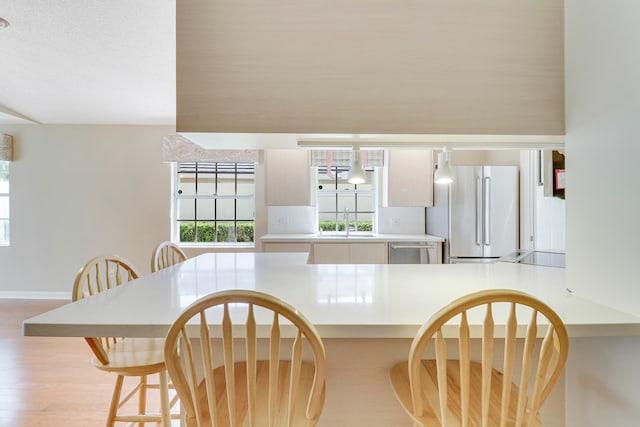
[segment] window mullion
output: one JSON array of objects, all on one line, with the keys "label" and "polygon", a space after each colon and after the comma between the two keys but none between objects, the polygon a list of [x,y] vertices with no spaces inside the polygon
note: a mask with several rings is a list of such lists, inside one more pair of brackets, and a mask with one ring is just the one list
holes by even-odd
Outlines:
[{"label": "window mullion", "polygon": [[[234,197],[233,203],[234,207],[234,212],[233,219],[234,217],[233,226],[234,238],[237,243],[237,214],[238,216],[237,209],[237,198]],[[237,196],[238,192],[238,166],[236,162],[235,166],[234,183],[234,196]]]},{"label": "window mullion", "polygon": [[[178,210],[174,212],[174,217],[178,223],[177,236],[181,235],[181,224],[192,223],[195,227],[190,239],[193,243],[227,244],[240,244],[237,237],[239,222],[239,218],[251,218],[244,221],[255,226],[255,164],[239,162],[180,162],[177,167],[175,177],[178,188],[174,195],[173,207]],[[202,233],[202,229],[198,230],[198,225],[202,223],[213,226],[213,238],[209,237],[208,233]],[[243,235],[243,241],[254,243],[254,236],[250,228],[248,235]],[[243,195],[238,194],[245,183],[251,187]],[[225,239],[223,231],[228,230],[229,237]],[[233,234],[237,235],[235,239],[230,238]],[[203,240],[214,240],[207,243]]]},{"label": "window mullion", "polygon": [[219,242],[218,229],[218,206],[219,186],[219,182],[218,163],[215,163],[215,169],[216,171],[214,180],[215,184],[215,196],[213,201],[214,205],[213,226],[214,238],[213,236],[214,242]]},{"label": "window mullion", "polygon": [[340,167],[333,166],[329,167],[319,167],[317,170],[318,184],[325,184],[323,189],[317,192],[317,199],[318,227],[323,221],[327,225],[332,225],[323,229],[328,230],[341,231],[340,223],[344,223],[344,229],[349,226],[344,217],[344,207],[349,207],[349,223],[354,223],[354,231],[361,231],[373,227],[376,216],[377,206],[376,173],[372,174],[372,181],[368,184],[350,186],[345,189],[344,184],[345,180],[338,174],[344,172]]},{"label": "window mullion", "polygon": [[336,191],[335,200],[335,213],[336,211],[335,220],[335,232],[339,231],[339,203],[338,182],[338,169],[336,166],[334,169],[334,177],[335,183],[334,183]]}]

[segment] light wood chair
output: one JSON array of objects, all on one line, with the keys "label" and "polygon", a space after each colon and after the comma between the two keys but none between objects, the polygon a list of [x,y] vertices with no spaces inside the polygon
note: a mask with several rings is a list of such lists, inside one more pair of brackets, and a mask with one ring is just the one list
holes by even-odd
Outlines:
[{"label": "light wood chair", "polygon": [[[171,418],[179,419],[179,414],[170,414],[171,407],[177,402],[177,395],[169,402],[169,387],[163,352],[164,346],[164,339],[139,338],[85,337],[94,355],[92,362],[95,367],[101,370],[117,374],[117,376],[106,424],[108,426],[113,426],[115,422],[137,423],[141,426],[146,422],[160,423],[167,427],[171,425]],[[139,274],[135,268],[125,260],[117,256],[99,256],[90,260],[76,275],[72,296],[73,302],[111,289],[138,278]],[[158,389],[160,394],[160,412],[156,414],[148,414],[146,408],[148,389]],[[118,413],[136,394],[138,398],[138,413]],[[135,386],[122,397],[122,391],[125,377],[139,377]],[[148,383],[147,375],[159,374],[159,383]]]},{"label": "light wood chair", "polygon": [[[390,373],[392,387],[403,408],[414,421],[415,426],[428,426],[457,427],[461,426],[508,427],[542,426],[538,411],[556,383],[564,368],[568,353],[568,338],[565,326],[557,314],[544,303],[524,293],[510,290],[486,290],[460,298],[435,313],[420,329],[412,342],[408,360],[393,366]],[[482,320],[481,336],[481,348],[475,348],[469,323],[470,318]],[[494,362],[494,344],[505,346],[503,352],[495,351],[496,355],[502,354],[503,361]],[[496,323],[504,323],[505,327],[496,327]],[[520,324],[518,317],[528,321]],[[425,353],[434,358],[425,358]]]},{"label": "light wood chair", "polygon": [[165,241],[158,244],[153,251],[151,261],[151,271],[154,272],[184,261],[188,258],[184,252],[175,244],[169,241]]},{"label": "light wood chair", "polygon": [[[168,370],[186,413],[186,422],[188,427],[246,427],[279,426],[302,427],[315,425],[322,411],[325,393],[325,352],[323,344],[314,327],[292,306],[270,295],[248,290],[232,290],[215,293],[202,298],[186,308],[170,329],[166,338],[165,355]],[[271,321],[271,326],[267,328],[271,338],[264,338],[264,347],[260,346],[257,334],[256,318]],[[232,322],[229,305],[243,309],[241,322]],[[281,331],[280,320],[288,327],[293,326],[294,333],[285,340],[288,329]],[[290,354],[282,348],[292,339],[292,348]]]}]

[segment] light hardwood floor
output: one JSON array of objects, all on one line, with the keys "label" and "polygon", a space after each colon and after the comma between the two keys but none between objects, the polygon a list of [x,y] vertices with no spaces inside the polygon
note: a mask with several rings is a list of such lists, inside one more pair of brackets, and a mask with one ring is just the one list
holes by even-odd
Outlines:
[{"label": "light hardwood floor", "polygon": [[[104,426],[116,375],[98,371],[90,362],[92,354],[86,342],[81,338],[26,337],[22,335],[22,321],[28,318],[67,303],[66,301],[0,299],[0,426],[23,427],[50,426],[63,427],[81,427]],[[156,400],[149,401],[150,408],[155,408]],[[150,422],[148,426],[156,425]]]}]

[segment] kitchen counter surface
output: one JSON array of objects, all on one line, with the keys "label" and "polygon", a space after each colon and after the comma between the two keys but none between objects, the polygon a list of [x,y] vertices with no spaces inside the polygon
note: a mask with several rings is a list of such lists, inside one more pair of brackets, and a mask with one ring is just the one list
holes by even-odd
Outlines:
[{"label": "kitchen counter surface", "polygon": [[[489,288],[511,288],[529,293],[550,305],[566,323],[570,336],[640,336],[640,318],[582,298],[566,290],[565,269],[506,263],[485,264],[395,265],[306,265],[307,253],[206,253],[119,287],[26,320],[23,325],[25,335],[62,336],[164,336],[174,320],[185,307],[202,296],[221,290],[234,288],[255,289],[281,297],[299,309],[315,325],[323,338],[411,338],[425,321],[440,308],[462,295]],[[481,325],[483,319],[470,317],[469,324]]]},{"label": "kitchen counter surface", "polygon": [[353,233],[348,237],[343,233],[325,232],[321,234],[266,234],[259,239],[264,242],[314,242],[314,243],[326,241],[364,242],[387,242],[391,241],[400,242],[431,242],[442,243],[445,239],[440,237],[422,234],[378,234],[363,232],[357,232]]}]

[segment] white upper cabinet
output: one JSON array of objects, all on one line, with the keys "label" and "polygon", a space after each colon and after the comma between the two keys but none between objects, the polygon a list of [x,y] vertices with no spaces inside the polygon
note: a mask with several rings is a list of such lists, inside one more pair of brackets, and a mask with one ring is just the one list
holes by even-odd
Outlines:
[{"label": "white upper cabinet", "polygon": [[386,163],[383,186],[383,207],[433,207],[433,150],[409,150],[399,149],[397,150],[389,150]]},{"label": "white upper cabinet", "polygon": [[299,149],[274,149],[265,151],[266,181],[266,206],[309,206],[315,204],[313,199],[311,190],[312,182],[311,170],[309,162],[309,154],[307,150]]}]

